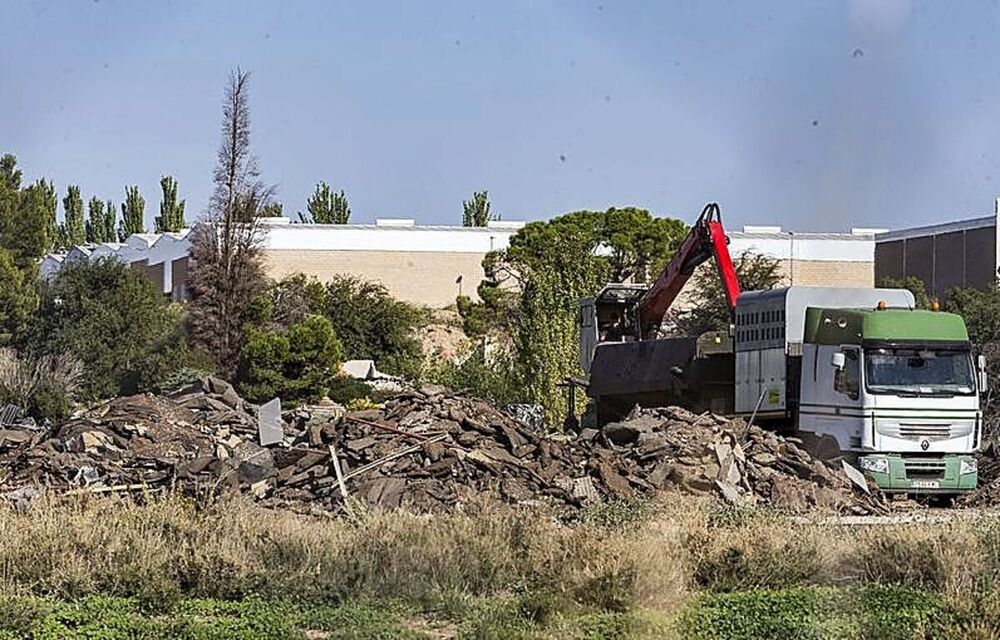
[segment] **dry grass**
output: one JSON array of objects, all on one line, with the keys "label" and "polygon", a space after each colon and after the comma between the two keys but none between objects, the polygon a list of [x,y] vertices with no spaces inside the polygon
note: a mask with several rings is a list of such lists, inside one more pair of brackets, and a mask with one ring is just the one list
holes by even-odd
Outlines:
[{"label": "dry grass", "polygon": [[9,593],[31,593],[69,598],[98,594],[166,599],[182,595],[222,598],[240,597],[250,593],[332,599],[376,596],[429,604],[450,593],[485,595],[531,591],[555,593],[568,599],[608,609],[623,608],[635,603],[680,602],[687,587],[687,570],[680,570],[681,544],[659,544],[659,538],[676,539],[675,524],[658,523],[629,534],[596,525],[563,526],[543,513],[526,513],[484,504],[473,513],[434,518],[402,514],[363,514],[350,518],[313,518],[263,509],[238,499],[201,508],[179,497],[138,502],[94,499],[69,502],[37,502],[26,514],[0,508],[0,589]]},{"label": "dry grass", "polygon": [[237,598],[252,594],[336,601],[369,597],[400,600],[424,607],[441,606],[448,598],[536,594],[534,606],[622,611],[638,608],[668,613],[678,611],[698,592],[823,585],[893,584],[940,593],[948,604],[970,613],[1000,613],[1000,595],[994,587],[1000,574],[1000,522],[997,518],[957,519],[949,523],[860,527],[802,524],[774,514],[721,511],[705,503],[686,501],[658,507],[633,522],[607,522],[598,517],[573,526],[562,525],[541,511],[516,510],[483,503],[469,513],[442,517],[361,513],[346,518],[315,518],[262,509],[239,499],[202,507],[182,498],[163,498],[144,503],[105,499],[37,503],[26,514],[0,508],[0,591],[72,598],[95,594],[138,597],[153,602],[169,602],[183,596]]},{"label": "dry grass", "polygon": [[68,398],[76,392],[82,379],[83,367],[78,360],[68,355],[46,355],[35,358],[21,355],[11,348],[0,348],[0,401],[17,405],[27,409],[35,395],[42,391],[47,391]]}]

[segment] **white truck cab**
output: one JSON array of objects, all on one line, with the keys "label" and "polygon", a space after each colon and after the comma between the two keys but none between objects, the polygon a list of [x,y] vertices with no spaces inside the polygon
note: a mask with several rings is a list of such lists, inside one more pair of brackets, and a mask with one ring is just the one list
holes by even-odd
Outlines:
[{"label": "white truck cab", "polygon": [[913,309],[911,293],[899,289],[835,289],[794,287],[766,292],[748,292],[739,300],[736,319],[736,360],[737,412],[747,414],[756,408],[764,419],[784,414],[823,456],[843,454],[853,458],[886,491],[929,492],[954,492],[974,488],[978,479],[974,453],[980,443],[982,418],[979,395],[986,385],[982,359],[974,358],[964,322],[958,315]]}]

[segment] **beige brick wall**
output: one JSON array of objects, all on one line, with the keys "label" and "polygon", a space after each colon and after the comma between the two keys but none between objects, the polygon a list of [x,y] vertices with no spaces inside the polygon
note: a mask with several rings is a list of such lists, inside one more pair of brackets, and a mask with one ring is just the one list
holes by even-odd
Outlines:
[{"label": "beige brick wall", "polygon": [[836,261],[810,261],[796,260],[793,265],[790,260],[781,261],[780,268],[784,278],[784,284],[791,284],[803,286],[852,287],[874,287],[874,262]]},{"label": "beige brick wall", "polygon": [[[268,275],[275,278],[298,273],[314,276],[324,282],[335,275],[351,275],[365,279],[381,282],[393,296],[406,301],[435,308],[442,308],[453,304],[459,291],[455,280],[462,275],[462,292],[477,300],[476,288],[484,276],[481,265],[484,254],[470,253],[292,250],[266,250]],[[873,262],[793,261],[783,260],[780,265],[784,285],[847,287],[874,287],[874,266]],[[683,293],[677,306],[688,306]]]},{"label": "beige brick wall", "polygon": [[314,276],[324,282],[335,275],[350,275],[382,283],[393,296],[405,301],[434,308],[442,308],[453,304],[460,288],[455,279],[462,275],[462,292],[477,301],[476,289],[484,276],[481,264],[485,254],[475,253],[351,251],[301,250],[265,250],[268,275],[275,278],[298,273]]}]

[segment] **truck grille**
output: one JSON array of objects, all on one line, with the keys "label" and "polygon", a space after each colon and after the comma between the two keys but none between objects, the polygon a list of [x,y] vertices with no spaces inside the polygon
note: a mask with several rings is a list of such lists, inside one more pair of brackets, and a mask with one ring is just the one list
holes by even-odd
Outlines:
[{"label": "truck grille", "polygon": [[950,424],[923,424],[899,423],[898,430],[900,437],[919,439],[925,438],[930,439],[946,439],[952,437],[952,430]]},{"label": "truck grille", "polygon": [[939,479],[944,476],[946,468],[945,460],[922,458],[905,459],[904,462],[907,478],[911,479],[918,478]]},{"label": "truck grille", "polygon": [[953,423],[879,423],[878,428],[879,432],[891,437],[913,440],[925,440],[935,441],[966,436],[972,433],[974,425],[970,422],[961,422],[957,424]]}]

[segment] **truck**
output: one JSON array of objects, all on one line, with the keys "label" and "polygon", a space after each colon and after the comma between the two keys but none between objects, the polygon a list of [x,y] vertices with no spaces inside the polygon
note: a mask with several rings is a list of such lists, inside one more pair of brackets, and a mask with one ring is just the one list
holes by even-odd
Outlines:
[{"label": "truck", "polygon": [[[828,459],[841,458],[856,465],[885,492],[951,495],[975,489],[979,477],[975,454],[982,436],[981,396],[986,389],[985,359],[974,355],[963,317],[941,311],[916,309],[913,294],[904,289],[791,286],[767,291],[741,291],[717,204],[710,202],[658,279],[650,286],[628,283],[607,284],[597,295],[579,301],[580,363],[587,375],[584,382],[599,426],[621,418],[634,407],[677,405],[696,411],[741,416],[760,426],[798,437],[810,453]],[[697,267],[714,259],[731,315],[728,330],[678,337],[664,336],[664,317]]]}]

